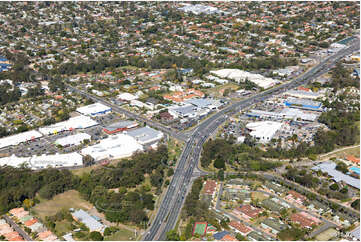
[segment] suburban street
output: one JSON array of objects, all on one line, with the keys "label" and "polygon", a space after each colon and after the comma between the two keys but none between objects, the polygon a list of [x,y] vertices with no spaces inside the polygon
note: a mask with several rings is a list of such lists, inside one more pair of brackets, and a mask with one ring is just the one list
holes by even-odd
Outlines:
[{"label": "suburban street", "polygon": [[[174,228],[187,192],[191,187],[190,183],[194,167],[197,166],[203,144],[214,131],[220,125],[227,119],[226,113],[233,114],[254,103],[262,101],[277,93],[280,93],[306,83],[311,80],[320,76],[330,70],[339,59],[352,53],[359,48],[359,38],[346,49],[340,51],[335,54],[328,57],[317,65],[304,74],[290,82],[262,92],[239,102],[233,104],[220,111],[203,122],[196,127],[190,139],[186,144],[178,165],[166,194],[163,200],[156,216],[151,226],[144,236],[144,240],[166,240],[166,232]],[[182,171],[186,169],[184,173]]]},{"label": "suburban street", "polygon": [[10,224],[12,228],[16,231],[27,241],[32,241],[32,238],[21,228],[9,217],[6,215],[3,216],[6,221]]}]

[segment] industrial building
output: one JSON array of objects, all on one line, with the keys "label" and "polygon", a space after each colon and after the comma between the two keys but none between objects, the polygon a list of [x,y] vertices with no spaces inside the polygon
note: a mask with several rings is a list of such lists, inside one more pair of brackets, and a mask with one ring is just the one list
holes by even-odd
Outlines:
[{"label": "industrial building", "polygon": [[76,111],[84,115],[93,116],[95,116],[105,114],[112,111],[113,110],[109,107],[101,103],[95,103],[93,104],[92,104],[78,108],[77,107]]},{"label": "industrial building", "polygon": [[89,134],[85,133],[78,133],[78,134],[67,136],[56,140],[55,143],[56,145],[60,145],[64,147],[68,146],[77,145],[81,144],[84,140],[91,140],[91,136]]},{"label": "industrial building", "polygon": [[266,143],[272,140],[273,137],[276,133],[282,126],[282,123],[278,122],[268,121],[262,121],[258,122],[248,123],[246,126],[247,129],[251,130],[250,135],[256,139],[258,141],[262,143]]},{"label": "industrial building", "polygon": [[103,129],[105,133],[110,134],[112,134],[124,131],[129,129],[134,128],[138,126],[138,123],[134,121],[119,121],[121,122],[117,122],[104,127]]},{"label": "industrial building", "polygon": [[87,116],[81,115],[79,116],[73,117],[68,120],[61,122],[48,126],[40,128],[39,129],[40,132],[45,135],[50,134],[55,134],[64,131],[72,130],[77,129],[82,129],[91,127],[97,125],[98,123],[89,117]]},{"label": "industrial building", "polygon": [[81,154],[85,155],[89,155],[93,157],[97,161],[104,159],[116,159],[123,158],[131,156],[134,152],[143,150],[143,147],[136,140],[136,139],[131,136],[124,134],[116,134],[100,141],[99,143],[85,148],[81,150]]},{"label": "industrial building", "polygon": [[5,147],[18,145],[18,144],[29,141],[34,140],[43,136],[43,134],[35,130],[31,130],[29,131],[23,132],[18,134],[5,137],[0,139],[0,148],[4,148]]},{"label": "industrial building", "polygon": [[288,98],[287,99],[284,103],[286,106],[294,108],[298,108],[311,110],[318,111],[323,111],[321,102],[298,98],[290,98],[292,97]]},{"label": "industrial building", "polygon": [[164,137],[163,133],[152,128],[147,126],[140,128],[129,131],[126,132],[126,134],[134,138],[139,144],[144,145],[154,143],[158,141]]},{"label": "industrial building", "polygon": [[358,189],[360,189],[360,180],[345,174],[337,170],[336,169],[336,164],[333,162],[324,162],[320,164],[311,169],[316,171],[319,170],[326,173],[330,176],[331,176],[334,181],[337,182],[341,182],[341,181],[348,185]]}]

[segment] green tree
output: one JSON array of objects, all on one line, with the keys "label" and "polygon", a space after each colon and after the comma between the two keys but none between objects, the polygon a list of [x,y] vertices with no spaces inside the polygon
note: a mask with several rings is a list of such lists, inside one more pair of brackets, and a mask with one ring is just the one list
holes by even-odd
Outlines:
[{"label": "green tree", "polygon": [[169,241],[178,241],[180,240],[180,236],[178,234],[175,230],[171,230],[167,232],[166,235],[166,240]]},{"label": "green tree", "polygon": [[103,241],[103,237],[100,232],[94,231],[92,232],[90,232],[89,237],[90,240],[95,241]]}]

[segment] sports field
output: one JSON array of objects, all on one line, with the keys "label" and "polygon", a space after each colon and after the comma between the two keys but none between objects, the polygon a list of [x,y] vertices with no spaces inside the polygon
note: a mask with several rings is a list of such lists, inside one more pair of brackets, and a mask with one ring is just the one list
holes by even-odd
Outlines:
[{"label": "sports field", "polygon": [[196,222],[194,226],[193,235],[197,234],[202,236],[206,233],[207,223],[208,222]]}]

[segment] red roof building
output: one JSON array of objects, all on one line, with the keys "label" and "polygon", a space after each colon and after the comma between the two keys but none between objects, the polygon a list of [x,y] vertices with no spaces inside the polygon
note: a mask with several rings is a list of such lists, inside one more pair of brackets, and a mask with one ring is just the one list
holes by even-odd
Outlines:
[{"label": "red roof building", "polygon": [[208,195],[213,195],[215,191],[217,184],[215,181],[211,180],[207,180],[204,186],[204,193]]},{"label": "red roof building", "polygon": [[221,240],[222,241],[239,241],[237,239],[232,236],[228,234],[224,236]]},{"label": "red roof building", "polygon": [[236,230],[236,231],[240,233],[244,236],[245,236],[252,231],[253,231],[253,229],[239,222],[235,221],[231,221],[229,224],[229,226],[230,226]]},{"label": "red roof building", "polygon": [[346,158],[347,160],[356,164],[360,164],[360,158],[356,158],[355,156],[350,155],[346,156]]},{"label": "red roof building", "polygon": [[317,220],[309,218],[305,216],[301,213],[294,213],[296,214],[292,214],[290,218],[292,222],[299,224],[300,224],[301,227],[306,228],[312,228],[313,225],[317,225],[318,224]]},{"label": "red roof building", "polygon": [[28,227],[38,222],[38,220],[34,218],[30,220],[29,220],[24,223],[26,227],[27,226]]},{"label": "red roof building", "polygon": [[256,218],[263,210],[260,208],[253,207],[252,205],[246,204],[248,205],[244,205],[237,209],[240,212],[244,215],[245,215],[245,217],[249,219],[252,218]]}]

